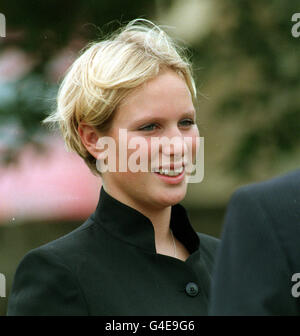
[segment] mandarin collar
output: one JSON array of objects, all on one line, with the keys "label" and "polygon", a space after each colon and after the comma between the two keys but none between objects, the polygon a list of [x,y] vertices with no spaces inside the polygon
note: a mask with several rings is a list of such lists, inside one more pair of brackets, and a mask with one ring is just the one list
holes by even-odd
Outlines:
[{"label": "mandarin collar", "polygon": [[[103,186],[101,186],[99,201],[94,216],[95,214],[94,220],[104,228],[104,229],[117,238],[127,243],[152,253],[156,253],[154,228],[150,219],[135,209],[119,201],[106,192]],[[172,206],[171,211],[170,227],[175,237],[184,244],[191,254],[192,253],[199,249],[200,241],[197,234],[191,225],[186,210],[180,203]]]}]

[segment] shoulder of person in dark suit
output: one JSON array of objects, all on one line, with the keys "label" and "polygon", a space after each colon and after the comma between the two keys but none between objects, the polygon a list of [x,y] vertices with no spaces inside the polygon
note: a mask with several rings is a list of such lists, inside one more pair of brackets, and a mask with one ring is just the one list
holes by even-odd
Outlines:
[{"label": "shoulder of person in dark suit", "polygon": [[233,195],[228,206],[219,249],[217,255],[211,294],[211,300],[210,315],[296,315],[300,313],[300,301],[292,295],[291,290],[293,285],[292,278],[293,274],[300,272],[300,246],[299,242],[300,232],[300,169],[287,174],[270,180],[241,187]]}]

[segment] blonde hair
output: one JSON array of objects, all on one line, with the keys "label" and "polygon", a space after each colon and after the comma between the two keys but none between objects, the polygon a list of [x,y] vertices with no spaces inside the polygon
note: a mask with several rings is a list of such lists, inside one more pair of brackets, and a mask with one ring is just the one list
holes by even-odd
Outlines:
[{"label": "blonde hair", "polygon": [[196,98],[196,90],[190,63],[184,54],[184,50],[177,45],[162,29],[148,20],[142,19],[137,19],[130,22],[125,26],[121,28],[106,40],[89,44],[82,52],[80,56],[69,69],[58,91],[56,111],[45,119],[44,123],[58,124],[64,138],[67,149],[80,155],[95,175],[101,175],[96,167],[96,159],[90,154],[82,143],[78,130],[79,123],[84,122],[100,131],[104,131],[110,128],[114,112],[122,100],[133,90],[148,80],[156,77],[162,68],[169,68],[183,76],[187,84],[194,102]]}]

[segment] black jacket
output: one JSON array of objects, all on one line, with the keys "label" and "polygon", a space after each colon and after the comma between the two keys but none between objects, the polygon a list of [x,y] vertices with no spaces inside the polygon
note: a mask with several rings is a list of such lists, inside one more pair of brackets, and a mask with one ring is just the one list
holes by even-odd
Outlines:
[{"label": "black jacket", "polygon": [[300,315],[300,298],[292,294],[292,287],[297,284],[292,280],[293,274],[300,273],[300,169],[291,173],[264,182],[243,187],[234,194],[229,205],[224,225],[220,247],[217,258],[214,279],[212,287],[212,294],[210,314],[215,315]]},{"label": "black jacket", "polygon": [[8,315],[91,315],[114,316],[139,315],[207,315],[212,268],[218,240],[212,237],[195,232],[190,223],[185,210],[180,204],[172,206],[170,226],[174,234],[185,246],[191,254],[185,262],[156,252],[153,226],[150,220],[139,212],[111,197],[102,186],[98,208],[83,225],[65,236],[29,252],[23,259],[17,269],[8,303]]}]

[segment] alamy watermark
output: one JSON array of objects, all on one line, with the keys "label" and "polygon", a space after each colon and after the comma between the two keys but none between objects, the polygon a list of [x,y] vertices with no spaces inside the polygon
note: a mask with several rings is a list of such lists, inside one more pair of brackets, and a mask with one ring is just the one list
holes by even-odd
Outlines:
[{"label": "alamy watermark", "polygon": [[291,279],[292,282],[294,282],[296,283],[292,286],[291,293],[293,297],[298,298],[300,297],[300,273],[297,273],[293,274],[293,275]]},{"label": "alamy watermark", "polygon": [[5,274],[0,273],[0,298],[5,298],[6,296],[6,279],[4,275]]},{"label": "alamy watermark", "polygon": [[6,37],[6,19],[4,14],[0,13],[0,37]]},{"label": "alamy watermark", "polygon": [[292,27],[291,32],[293,37],[298,38],[300,35],[300,13],[294,13],[291,19],[292,22],[296,22]]},{"label": "alamy watermark", "polygon": [[180,179],[179,174],[188,183],[198,183],[202,181],[204,176],[204,138],[199,136],[189,137],[183,137],[175,136],[170,139],[167,137],[152,137],[147,139],[141,136],[128,138],[127,129],[119,129],[118,141],[111,137],[107,136],[99,138],[97,144],[97,148],[100,152],[97,158],[96,165],[97,169],[100,173],[111,172],[131,172],[160,173],[174,178],[178,175],[178,184]]}]

